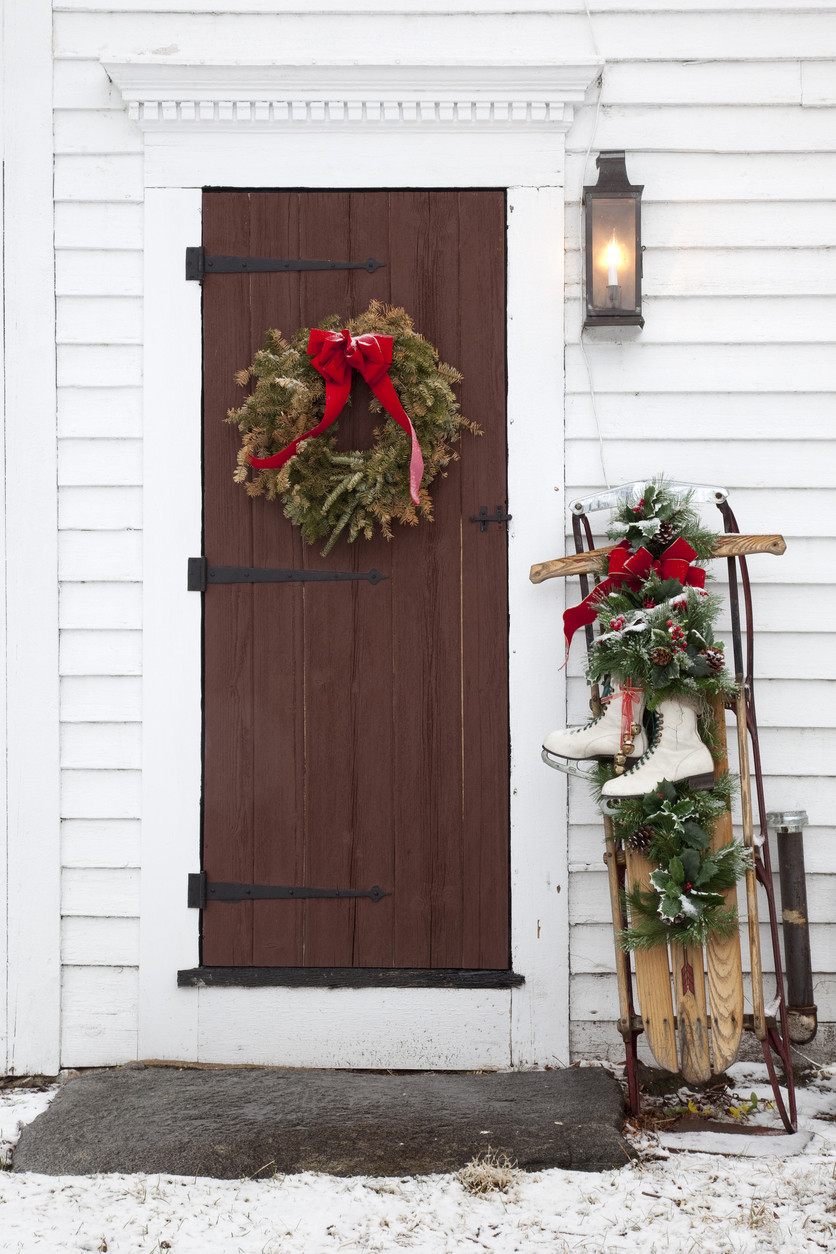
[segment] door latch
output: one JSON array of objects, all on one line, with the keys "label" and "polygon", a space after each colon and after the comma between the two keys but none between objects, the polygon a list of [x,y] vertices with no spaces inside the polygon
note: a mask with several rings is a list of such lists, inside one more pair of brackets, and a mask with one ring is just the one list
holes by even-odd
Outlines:
[{"label": "door latch", "polygon": [[480,526],[480,532],[487,532],[489,522],[503,523],[511,520],[512,516],[503,510],[498,504],[495,508],[495,515],[488,515],[488,506],[479,506],[478,514],[470,517],[470,522],[479,522]]}]

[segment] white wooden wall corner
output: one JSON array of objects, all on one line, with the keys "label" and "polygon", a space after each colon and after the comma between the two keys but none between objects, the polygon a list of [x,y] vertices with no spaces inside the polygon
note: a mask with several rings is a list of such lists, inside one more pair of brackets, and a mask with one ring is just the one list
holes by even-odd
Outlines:
[{"label": "white wooden wall corner", "polygon": [[[539,762],[539,737],[565,706],[564,679],[553,664],[555,624],[563,589],[534,589],[526,577],[530,564],[562,546],[563,427],[563,292],[564,136],[577,103],[601,69],[593,63],[214,65],[108,59],[103,65],[143,134],[145,159],[145,455],[143,822],[139,1056],[315,1066],[496,1067],[566,1062],[570,1053],[567,892],[566,794]],[[508,380],[510,607],[512,898],[512,965],[527,978],[520,990],[176,989],[176,970],[196,965],[198,916],[185,905],[186,875],[199,866],[200,712],[200,610],[198,597],[185,591],[186,560],[200,551],[200,484],[201,362],[199,289],[183,278],[185,247],[200,243],[200,187],[251,185],[256,171],[259,186],[508,187]],[[167,432],[176,424],[192,456],[172,465]],[[369,161],[369,131],[375,132],[375,160]]]}]

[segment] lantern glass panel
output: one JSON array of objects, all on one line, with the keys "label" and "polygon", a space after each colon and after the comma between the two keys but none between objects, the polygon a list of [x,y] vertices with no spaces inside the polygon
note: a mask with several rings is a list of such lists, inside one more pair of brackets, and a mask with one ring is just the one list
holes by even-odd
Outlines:
[{"label": "lantern glass panel", "polygon": [[591,215],[592,308],[598,312],[616,312],[633,311],[636,307],[636,200],[632,197],[591,196],[588,201],[588,211]]}]

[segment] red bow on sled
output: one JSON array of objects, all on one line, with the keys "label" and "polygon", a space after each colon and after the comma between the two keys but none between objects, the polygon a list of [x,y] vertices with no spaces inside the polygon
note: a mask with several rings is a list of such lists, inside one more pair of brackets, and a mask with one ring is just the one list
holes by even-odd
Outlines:
[{"label": "red bow on sled", "polygon": [[360,373],[384,408],[411,439],[410,494],[416,505],[424,467],[423,459],[413,426],[397,395],[388,372],[393,360],[393,340],[392,336],[368,334],[353,338],[348,330],[333,333],[314,328],[310,335],[307,351],[312,355],[312,364],[326,381],[326,405],[323,417],[317,426],[298,437],[278,454],[265,458],[250,457],[251,464],[257,468],[277,468],[283,466],[296,452],[298,445],[303,441],[320,434],[332,424],[342,411],[350,393],[352,368]]},{"label": "red bow on sled", "polygon": [[676,579],[684,586],[703,588],[705,584],[705,570],[690,565],[697,552],[680,536],[662,555],[660,560],[656,561],[644,546],[631,556],[627,543],[623,542],[610,552],[608,576],[580,604],[564,611],[564,631],[568,649],[575,631],[580,627],[595,622],[599,602],[611,591],[624,584],[636,590],[653,570],[663,579]]}]

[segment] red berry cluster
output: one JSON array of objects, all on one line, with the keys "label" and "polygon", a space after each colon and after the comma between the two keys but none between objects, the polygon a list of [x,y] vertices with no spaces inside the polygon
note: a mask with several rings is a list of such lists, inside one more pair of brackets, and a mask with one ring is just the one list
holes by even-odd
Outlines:
[{"label": "red berry cluster", "polygon": [[626,617],[623,615],[619,615],[610,620],[610,630],[617,632],[622,630],[626,623]]},{"label": "red berry cluster", "polygon": [[669,635],[672,647],[677,651],[685,651],[687,647],[687,637],[681,626],[674,624],[672,620],[668,620],[667,625]]},{"label": "red berry cluster", "polygon": [[645,501],[643,497],[638,504],[632,508],[635,513],[639,514],[644,510]]},{"label": "red berry cluster", "polygon": [[656,603],[651,597],[646,597],[643,603],[645,608],[655,608]]}]

